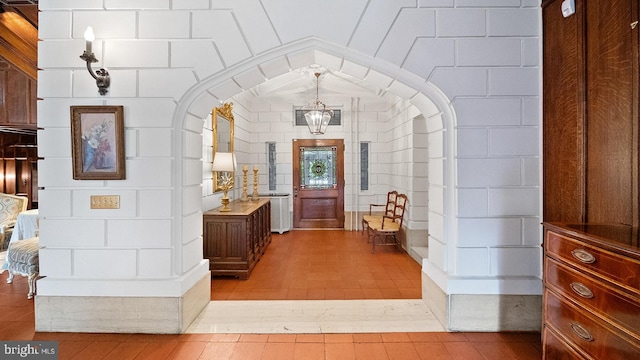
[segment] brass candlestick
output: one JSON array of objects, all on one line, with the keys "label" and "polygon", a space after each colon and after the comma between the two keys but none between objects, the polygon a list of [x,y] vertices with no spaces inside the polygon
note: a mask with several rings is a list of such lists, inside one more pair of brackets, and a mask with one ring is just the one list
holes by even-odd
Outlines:
[{"label": "brass candlestick", "polygon": [[256,201],[259,200],[258,189],[258,169],[259,168],[255,167],[253,169],[254,174],[253,191],[252,197],[252,201]]},{"label": "brass candlestick", "polygon": [[245,202],[248,201],[248,195],[247,191],[248,185],[247,186],[248,178],[248,174],[247,176],[248,170],[247,165],[243,166],[243,190],[242,194],[241,201]]}]

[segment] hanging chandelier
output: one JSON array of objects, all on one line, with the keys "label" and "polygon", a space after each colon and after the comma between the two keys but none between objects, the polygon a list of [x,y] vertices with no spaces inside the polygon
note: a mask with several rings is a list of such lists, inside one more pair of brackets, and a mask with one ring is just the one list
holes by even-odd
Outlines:
[{"label": "hanging chandelier", "polygon": [[318,79],[321,74],[318,72],[315,73],[316,81],[316,100],[310,104],[302,108],[310,133],[314,135],[324,134],[333,115],[333,110],[327,108],[325,104],[318,99]]}]

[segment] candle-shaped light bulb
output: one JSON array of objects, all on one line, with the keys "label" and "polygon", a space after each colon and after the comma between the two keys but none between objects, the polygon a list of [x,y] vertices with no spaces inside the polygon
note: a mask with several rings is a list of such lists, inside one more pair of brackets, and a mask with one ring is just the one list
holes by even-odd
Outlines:
[{"label": "candle-shaped light bulb", "polygon": [[85,32],[84,33],[84,37],[86,41],[86,51],[87,55],[91,55],[92,53],[92,43],[95,39],[95,36],[93,30],[91,26],[88,26]]}]

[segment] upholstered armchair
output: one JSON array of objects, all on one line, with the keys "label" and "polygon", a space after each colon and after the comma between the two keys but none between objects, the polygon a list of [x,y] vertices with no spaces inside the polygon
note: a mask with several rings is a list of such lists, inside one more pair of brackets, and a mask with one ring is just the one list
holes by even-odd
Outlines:
[{"label": "upholstered armchair", "polygon": [[28,198],[23,196],[19,196],[0,193],[0,251],[7,249],[18,215],[21,212],[26,211],[28,203]]}]

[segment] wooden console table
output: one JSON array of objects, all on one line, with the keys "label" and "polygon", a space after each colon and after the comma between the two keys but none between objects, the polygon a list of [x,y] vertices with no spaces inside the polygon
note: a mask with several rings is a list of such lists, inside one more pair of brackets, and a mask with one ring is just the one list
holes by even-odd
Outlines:
[{"label": "wooden console table", "polygon": [[271,240],[271,207],[269,198],[262,198],[257,201],[242,202],[238,200],[232,201],[229,205],[231,212],[220,212],[220,207],[207,211],[203,215],[203,256],[209,260],[212,275],[222,275],[235,276],[241,279],[247,279],[255,265],[265,251]]}]

